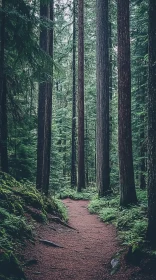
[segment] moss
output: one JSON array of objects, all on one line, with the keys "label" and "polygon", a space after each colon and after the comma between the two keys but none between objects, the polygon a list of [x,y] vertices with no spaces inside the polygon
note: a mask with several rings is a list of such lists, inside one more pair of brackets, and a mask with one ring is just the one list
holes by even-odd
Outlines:
[{"label": "moss", "polygon": [[64,206],[59,200],[55,200],[51,197],[47,198],[37,191],[35,187],[29,182],[19,183],[14,178],[7,174],[0,172],[0,274],[0,280],[19,280],[24,279],[24,275],[22,271],[19,263],[15,256],[15,252],[14,250],[16,242],[23,241],[27,238],[32,238],[32,229],[31,220],[27,221],[27,212],[34,219],[40,222],[45,222],[47,219],[47,212],[57,215],[67,221],[67,214]]},{"label": "moss", "polygon": [[34,192],[31,192],[24,190],[24,192],[20,194],[24,200],[26,204],[38,209],[42,209],[44,207],[43,204],[43,200],[40,194],[36,193],[35,194],[35,190],[34,188]]},{"label": "moss", "polygon": [[19,262],[15,256],[11,251],[7,251],[1,250],[0,253],[0,268],[1,274],[5,276],[9,276],[16,275],[16,277],[19,277],[25,279],[25,277]]}]

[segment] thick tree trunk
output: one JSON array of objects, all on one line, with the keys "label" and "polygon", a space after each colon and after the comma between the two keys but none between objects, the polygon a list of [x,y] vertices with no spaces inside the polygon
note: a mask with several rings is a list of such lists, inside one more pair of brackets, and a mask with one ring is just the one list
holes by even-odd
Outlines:
[{"label": "thick tree trunk", "polygon": [[148,93],[148,224],[147,237],[153,246],[156,246],[156,4],[155,0],[149,0],[149,70]]},{"label": "thick tree trunk", "polygon": [[72,109],[72,146],[71,165],[71,186],[72,188],[76,187],[77,183],[76,166],[76,0],[73,0],[73,90]]},{"label": "thick tree trunk", "polygon": [[[52,107],[52,81],[44,81],[40,83],[39,88],[38,114],[38,136],[37,159],[37,169],[36,188],[48,195],[49,186],[50,166],[50,160],[51,138],[51,129]],[[40,33],[40,46],[43,51],[48,54],[52,57],[53,55],[53,30],[48,30],[45,26]],[[49,19],[53,20],[53,0],[49,5],[45,4],[40,4],[40,14],[41,18]]]},{"label": "thick tree trunk", "polygon": [[126,205],[137,202],[134,179],[133,161],[132,150],[132,144],[131,121],[131,81],[130,58],[130,45],[129,22],[129,0],[117,0],[118,6],[118,91],[119,95],[118,100],[118,120],[119,130],[118,134],[119,148],[119,162],[120,184],[120,205],[126,206]]},{"label": "thick tree trunk", "polygon": [[78,191],[80,192],[83,187],[84,189],[85,185],[85,174],[84,153],[84,0],[79,0],[78,3]]},{"label": "thick tree trunk", "polygon": [[110,178],[109,155],[109,36],[108,13],[108,0],[97,0],[96,8],[97,12],[97,44],[96,48],[97,60],[97,133],[96,137],[97,141],[97,184],[99,192],[99,196],[107,195],[110,190]]}]

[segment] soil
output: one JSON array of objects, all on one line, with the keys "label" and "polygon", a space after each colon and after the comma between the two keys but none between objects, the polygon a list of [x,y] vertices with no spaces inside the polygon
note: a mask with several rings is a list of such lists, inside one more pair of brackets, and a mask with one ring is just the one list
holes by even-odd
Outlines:
[{"label": "soil", "polygon": [[[90,215],[87,209],[88,202],[84,201],[74,201],[67,198],[64,202],[68,209],[69,219],[69,225],[75,229],[70,229],[62,225],[52,222],[46,225],[36,223],[36,240],[35,244],[28,243],[22,254],[23,256],[23,261],[25,264],[24,269],[27,280],[90,280],[152,280],[156,280],[156,276],[145,274],[142,273],[140,267],[127,264],[122,252],[124,248],[122,247],[117,238],[116,231],[112,225],[109,225],[102,223],[96,215]],[[59,245],[64,248],[50,246],[40,242],[39,239],[50,241]],[[111,263],[118,263],[113,271]],[[118,253],[120,256],[119,262],[117,257]]]}]

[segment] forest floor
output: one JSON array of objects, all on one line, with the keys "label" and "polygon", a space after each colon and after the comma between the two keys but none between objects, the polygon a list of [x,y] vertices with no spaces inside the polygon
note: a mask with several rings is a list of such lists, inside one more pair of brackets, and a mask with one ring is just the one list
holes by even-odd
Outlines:
[{"label": "forest floor", "polygon": [[[124,255],[126,253],[121,253],[123,249],[117,238],[116,231],[112,225],[109,225],[102,223],[96,215],[90,215],[87,209],[88,201],[74,201],[67,198],[64,202],[68,209],[69,220],[68,224],[76,230],[71,229],[59,224],[52,222],[46,225],[44,224],[36,224],[36,240],[35,244],[28,243],[26,247],[22,252],[23,260],[25,263],[24,269],[27,280],[90,280],[149,280],[156,280],[156,276],[144,275],[140,267],[127,264]],[[51,241],[63,247],[53,247],[40,242],[40,239]],[[117,262],[116,271],[112,276],[112,271],[113,273],[111,262],[113,263]],[[118,254],[120,258],[118,262],[117,257]]]}]

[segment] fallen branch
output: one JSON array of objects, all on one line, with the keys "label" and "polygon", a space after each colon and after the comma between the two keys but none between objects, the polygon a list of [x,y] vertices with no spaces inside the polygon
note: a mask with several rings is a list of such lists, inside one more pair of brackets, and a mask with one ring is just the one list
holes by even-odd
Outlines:
[{"label": "fallen branch", "polygon": [[54,247],[63,248],[63,246],[61,246],[55,243],[48,240],[39,239],[40,242],[46,245]]}]

